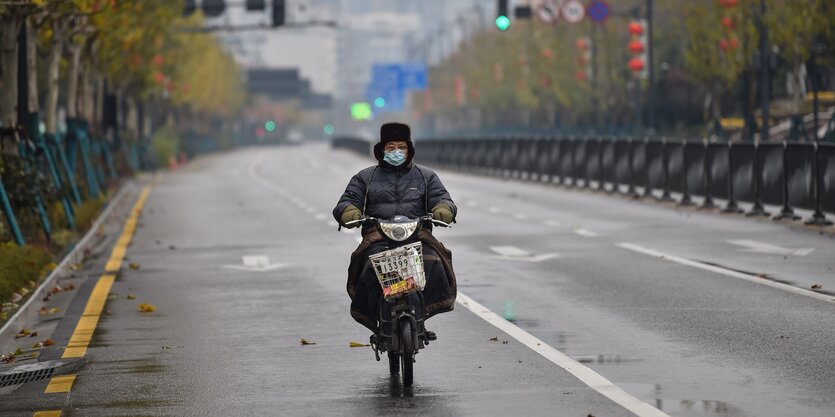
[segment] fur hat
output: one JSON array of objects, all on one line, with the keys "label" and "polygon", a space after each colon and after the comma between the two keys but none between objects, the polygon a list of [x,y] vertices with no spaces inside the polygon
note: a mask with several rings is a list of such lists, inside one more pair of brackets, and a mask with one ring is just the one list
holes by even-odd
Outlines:
[{"label": "fur hat", "polygon": [[380,141],[383,143],[394,141],[404,141],[408,142],[411,141],[411,134],[409,126],[402,123],[393,122],[382,124],[380,130]]},{"label": "fur hat", "polygon": [[410,127],[402,123],[392,122],[388,123],[382,124],[380,130],[380,142],[376,143],[373,150],[375,158],[379,161],[382,161],[384,156],[384,147],[387,142],[398,141],[405,141],[408,145],[409,151],[405,165],[409,165],[415,154],[415,148],[411,139]]}]

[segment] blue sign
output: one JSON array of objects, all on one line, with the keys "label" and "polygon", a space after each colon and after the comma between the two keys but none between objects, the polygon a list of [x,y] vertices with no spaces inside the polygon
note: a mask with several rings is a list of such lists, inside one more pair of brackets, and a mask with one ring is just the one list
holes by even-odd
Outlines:
[{"label": "blue sign", "polygon": [[401,88],[411,90],[422,90],[427,88],[427,74],[426,65],[422,63],[418,63],[416,64],[404,64],[400,66],[399,83]]},{"label": "blue sign", "polygon": [[591,20],[597,23],[601,23],[609,17],[611,13],[611,8],[605,1],[601,0],[595,0],[590,3],[587,7],[587,14]]},{"label": "blue sign", "polygon": [[405,109],[405,98],[408,90],[422,90],[427,88],[427,71],[424,63],[388,63],[386,64],[375,64],[372,68],[372,79],[366,89],[366,98],[368,102],[385,103],[379,107],[379,111],[401,111]]}]

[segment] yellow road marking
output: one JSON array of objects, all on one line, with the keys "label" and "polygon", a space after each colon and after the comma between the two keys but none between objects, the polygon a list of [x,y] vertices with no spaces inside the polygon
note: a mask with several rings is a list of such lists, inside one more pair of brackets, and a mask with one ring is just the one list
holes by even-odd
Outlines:
[{"label": "yellow road marking", "polygon": [[44,393],[63,393],[70,392],[72,386],[76,378],[75,373],[70,375],[66,375],[54,376],[49,383]]},{"label": "yellow road marking", "polygon": [[100,277],[93,290],[83,313],[74,331],[61,358],[76,358],[83,357],[86,353],[87,348],[95,330],[111,287],[115,279],[115,275],[109,274]]},{"label": "yellow road marking", "polygon": [[61,415],[61,411],[59,410],[55,410],[57,411],[41,411],[35,412],[33,417],[60,417]]},{"label": "yellow road marking", "polygon": [[[63,354],[61,358],[76,358],[85,356],[88,347],[96,328],[111,288],[116,277],[114,273],[120,269],[128,247],[136,230],[139,217],[150,192],[151,184],[143,189],[132,208],[126,221],[122,232],[113,249],[105,267],[106,273],[98,279],[83,312]],[[77,375],[62,375],[53,377],[46,388],[45,393],[65,393],[70,391]],[[61,417],[61,410],[56,411],[39,411],[34,413],[34,417]]]},{"label": "yellow road marking", "polygon": [[106,264],[105,269],[108,272],[115,272],[120,269],[126,253],[127,248],[131,241],[137,226],[139,217],[150,192],[151,186],[149,185],[144,188],[131,211],[126,221],[121,235],[113,249],[110,257]]}]

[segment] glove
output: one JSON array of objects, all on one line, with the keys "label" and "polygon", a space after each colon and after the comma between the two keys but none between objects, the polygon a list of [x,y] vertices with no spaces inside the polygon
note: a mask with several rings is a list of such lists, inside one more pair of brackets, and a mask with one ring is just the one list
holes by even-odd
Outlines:
[{"label": "glove", "polygon": [[[362,218],[362,213],[359,208],[352,205],[349,205],[343,212],[340,218],[342,224],[344,225],[351,221],[358,220]],[[347,225],[344,227],[353,228],[362,225],[358,223],[351,225]]]},{"label": "glove", "polygon": [[446,204],[437,204],[432,210],[432,215],[435,220],[438,220],[448,224],[453,222],[454,218],[453,217],[453,213],[450,207]]}]

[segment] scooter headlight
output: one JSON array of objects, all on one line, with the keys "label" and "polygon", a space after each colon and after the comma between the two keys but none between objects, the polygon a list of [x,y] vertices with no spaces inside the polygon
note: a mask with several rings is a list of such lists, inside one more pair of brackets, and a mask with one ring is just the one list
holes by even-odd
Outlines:
[{"label": "scooter headlight", "polygon": [[403,241],[409,238],[414,233],[419,223],[415,221],[414,222],[402,223],[381,223],[380,226],[384,234],[394,241]]}]

